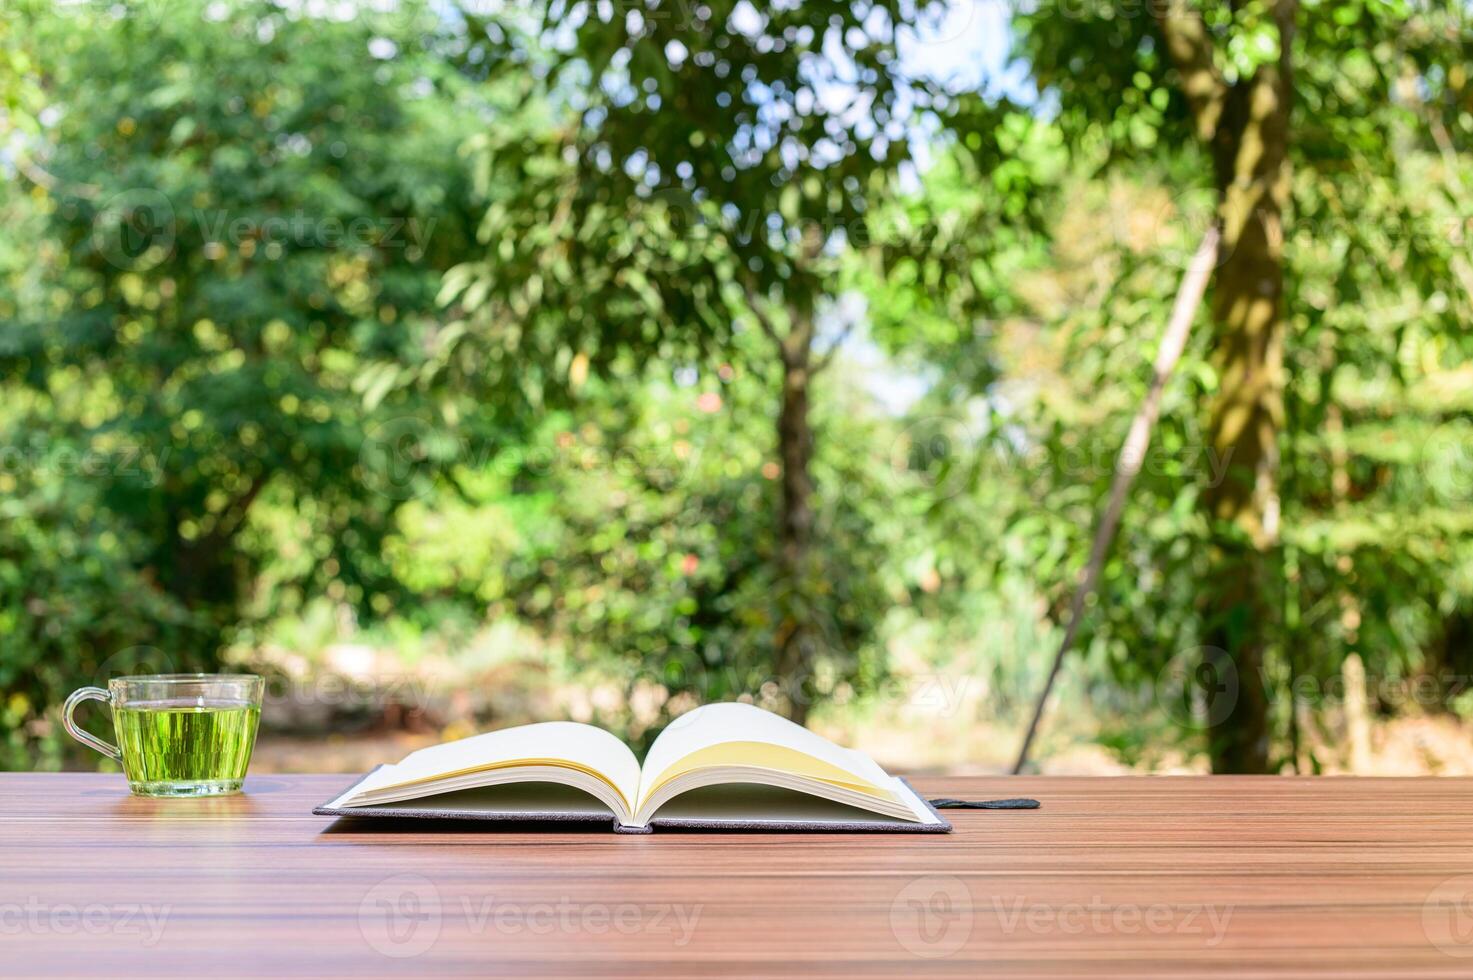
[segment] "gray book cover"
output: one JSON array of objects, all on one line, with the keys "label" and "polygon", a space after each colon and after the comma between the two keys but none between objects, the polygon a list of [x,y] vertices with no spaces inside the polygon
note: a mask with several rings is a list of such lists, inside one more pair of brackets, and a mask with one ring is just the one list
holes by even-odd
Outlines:
[{"label": "gray book cover", "polygon": [[422,819],[602,825],[612,824],[615,833],[644,834],[659,828],[734,832],[903,833],[951,833],[952,825],[902,777],[899,781],[938,821],[933,824],[890,819],[879,815],[861,817],[855,808],[796,793],[743,783],[695,790],[667,802],[644,828],[621,825],[611,810],[579,790],[542,783],[513,784],[480,790],[463,790],[403,803],[360,807],[331,806],[367,777],[367,773],[328,802],[313,809],[315,815],[359,819]]}]

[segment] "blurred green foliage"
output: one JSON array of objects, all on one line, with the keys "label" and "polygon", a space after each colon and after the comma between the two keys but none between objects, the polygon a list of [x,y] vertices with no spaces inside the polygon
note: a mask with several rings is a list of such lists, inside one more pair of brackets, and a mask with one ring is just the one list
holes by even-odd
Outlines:
[{"label": "blurred green foliage", "polygon": [[[696,701],[744,696],[802,717],[815,704],[913,699],[905,679],[935,674],[980,681],[986,698],[950,724],[1017,719],[1036,690],[1186,260],[1217,207],[1209,166],[1153,20],[1085,3],[1033,9],[1014,23],[1036,102],[945,90],[900,53],[934,7],[821,1],[766,10],[721,0],[684,11],[558,2],[488,20],[479,4],[365,5],[338,19],[263,0],[124,2],[113,5],[20,3],[0,19],[0,453],[0,765],[63,765],[54,708],[71,688],[129,670],[206,668],[269,643],[324,644],[344,621],[376,630],[408,660],[425,635],[468,636],[487,623],[513,623],[574,669],[614,680],[626,695],[593,716],[638,741]],[[1285,249],[1287,328],[1277,543],[1262,598],[1273,610],[1267,671],[1275,765],[1318,766],[1300,731],[1352,653],[1376,676],[1454,683],[1473,674],[1473,429],[1468,423],[1470,299],[1467,26],[1452,7],[1305,3],[1295,53],[1302,87]],[[1069,706],[1114,719],[1105,740],[1130,762],[1202,751],[1202,706],[1162,697],[1207,640],[1205,597],[1218,587],[1201,495],[1221,475],[1203,410],[1221,384],[1205,310],[1175,379],[1065,688]],[[1251,77],[1274,53],[1260,4],[1201,4],[1226,76]]]},{"label": "blurred green foliage", "polygon": [[[394,585],[379,550],[403,494],[375,439],[392,450],[396,424],[455,409],[409,382],[432,352],[440,274],[460,254],[472,224],[464,174],[455,157],[473,116],[438,61],[398,56],[384,25],[288,18],[269,2],[214,9],[200,2],[155,19],[146,10],[32,7],[7,28],[25,31],[49,112],[36,136],[20,144],[39,173],[30,194],[12,201],[34,238],[8,240],[12,263],[0,360],[9,387],[5,409],[7,535],[15,537],[11,613],[29,610],[45,627],[6,635],[7,686],[24,724],[36,719],[114,650],[156,640],[165,622],[188,622],[194,628],[157,643],[178,666],[212,663],[243,619],[293,608],[306,595],[326,594],[367,612],[389,605]],[[289,565],[280,539],[250,527],[257,501],[293,512]],[[275,581],[270,595],[257,596],[255,584],[270,564]],[[76,569],[55,567],[70,548],[79,552]],[[85,576],[74,588],[57,588],[62,573]],[[56,631],[44,646],[27,640]]]},{"label": "blurred green foliage", "polygon": [[[1353,654],[1378,678],[1467,673],[1434,656],[1467,604],[1438,583],[1466,575],[1469,442],[1455,425],[1459,400],[1417,399],[1416,392],[1447,391],[1473,351],[1473,302],[1467,244],[1469,167],[1451,148],[1473,132],[1464,66],[1473,43],[1466,6],[1454,3],[1410,4],[1372,0],[1350,3],[1163,4],[1151,17],[1115,18],[1104,4],[1068,12],[1048,5],[1019,18],[1020,51],[1033,65],[1039,92],[1058,101],[1057,127],[1076,158],[1140,182],[1143,171],[1167,191],[1162,218],[1201,230],[1214,215],[1200,208],[1201,196],[1215,194],[1215,218],[1226,238],[1212,281],[1208,343],[1188,369],[1188,394],[1208,410],[1196,421],[1188,404],[1166,415],[1204,426],[1176,437],[1183,448],[1217,454],[1220,466],[1188,466],[1162,487],[1175,514],[1193,505],[1201,515],[1161,544],[1181,549],[1183,535],[1196,540],[1191,566],[1176,569],[1196,594],[1175,618],[1186,630],[1172,649],[1203,643],[1225,648],[1238,665],[1238,710],[1210,733],[1216,765],[1259,767],[1301,766],[1300,707],[1282,692],[1325,686]],[[1160,624],[1142,618],[1133,630],[1113,616],[1102,620],[1116,641],[1145,650],[1163,639]],[[1400,452],[1377,453],[1391,418]],[[1173,569],[1158,557],[1146,557],[1140,573]],[[1128,610],[1135,584],[1106,607]],[[1282,128],[1273,123],[1273,104],[1288,105]],[[1101,329],[1130,322],[1117,308]],[[1253,306],[1276,304],[1271,326]],[[1261,719],[1250,708],[1260,697],[1269,703]],[[1130,79],[1130,85],[1101,86],[1101,78]],[[1445,472],[1441,492],[1427,477]]]},{"label": "blurred green foliage", "polygon": [[786,676],[775,669],[773,652],[793,603],[780,576],[773,520],[779,493],[768,428],[760,422],[771,384],[725,365],[685,387],[653,383],[636,400],[610,392],[575,418],[554,418],[549,463],[530,484],[548,501],[545,531],[530,537],[508,565],[505,610],[561,639],[580,662],[596,662],[617,651],[624,685],[664,690],[655,723],[700,701],[749,695],[774,708],[793,700],[810,706],[874,687],[885,667],[877,630],[880,612],[909,598],[896,561],[906,544],[901,526],[884,513],[890,487],[886,462],[872,451],[884,425],[825,413],[818,419],[820,454],[814,463],[818,478],[816,563],[827,572],[803,599],[820,638],[808,671]]}]

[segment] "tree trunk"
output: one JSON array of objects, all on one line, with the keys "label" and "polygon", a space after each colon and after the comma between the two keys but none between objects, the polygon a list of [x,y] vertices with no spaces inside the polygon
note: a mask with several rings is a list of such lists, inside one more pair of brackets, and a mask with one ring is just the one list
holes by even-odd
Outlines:
[{"label": "tree trunk", "polygon": [[[246,489],[219,514],[217,522],[208,533],[192,538],[183,536],[182,526],[188,512],[185,508],[173,505],[166,506],[166,521],[161,535],[162,541],[151,562],[156,580],[160,587],[201,618],[207,629],[202,635],[203,649],[188,652],[205,663],[212,663],[225,643],[231,625],[239,620],[242,597],[242,571],[235,539],[244,526],[249,510],[267,484],[269,476],[261,474],[253,477]],[[173,487],[176,498],[187,495],[183,488]]]},{"label": "tree trunk", "polygon": [[1443,619],[1441,635],[1428,646],[1424,653],[1421,681],[1412,689],[1418,706],[1430,713],[1446,713],[1454,710],[1451,702],[1473,688],[1469,678],[1473,676],[1473,612],[1465,608],[1456,608]]},{"label": "tree trunk", "polygon": [[1273,564],[1279,538],[1278,434],[1282,426],[1284,316],[1283,301],[1283,213],[1289,197],[1288,126],[1293,93],[1291,63],[1295,2],[1278,0],[1273,7],[1280,34],[1280,57],[1228,90],[1213,140],[1222,238],[1219,267],[1213,285],[1214,355],[1220,386],[1210,412],[1209,440],[1223,477],[1203,494],[1203,505],[1211,525],[1211,571],[1205,592],[1207,647],[1202,670],[1222,685],[1224,671],[1234,672],[1237,694],[1232,708],[1208,734],[1213,772],[1245,773],[1266,772],[1269,766],[1269,721],[1264,666],[1273,626]]},{"label": "tree trunk", "polygon": [[776,662],[777,680],[784,694],[783,712],[793,721],[805,725],[810,705],[812,654],[817,637],[811,615],[809,592],[813,518],[812,507],[813,482],[810,470],[814,443],[809,414],[809,395],[812,372],[813,319],[810,313],[792,311],[790,330],[779,343],[782,367],[782,398],[776,431],[782,476],[779,536],[779,566],[783,581],[785,616],[779,627]]}]

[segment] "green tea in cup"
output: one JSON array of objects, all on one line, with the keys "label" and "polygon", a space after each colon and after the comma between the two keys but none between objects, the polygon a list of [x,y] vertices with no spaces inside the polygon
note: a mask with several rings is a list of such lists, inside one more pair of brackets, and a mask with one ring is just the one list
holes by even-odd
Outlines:
[{"label": "green tea in cup", "polygon": [[[126,677],[111,679],[106,690],[89,686],[72,693],[64,707],[64,721],[68,732],[84,744],[120,762],[133,793],[144,796],[210,796],[239,792],[254,745],[263,691],[262,678],[252,675],[221,675],[191,674]],[[103,700],[111,705],[118,745],[114,746],[82,730],[73,720],[74,708],[84,700]]]}]

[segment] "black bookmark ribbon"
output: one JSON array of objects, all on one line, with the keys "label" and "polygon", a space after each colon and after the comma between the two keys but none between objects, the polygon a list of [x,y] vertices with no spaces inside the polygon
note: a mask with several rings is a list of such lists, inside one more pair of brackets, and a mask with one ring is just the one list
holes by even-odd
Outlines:
[{"label": "black bookmark ribbon", "polygon": [[1017,798],[983,801],[968,801],[948,798],[930,799],[930,804],[937,809],[977,809],[1008,810],[1039,809],[1041,804],[1037,800],[1025,798]]}]

